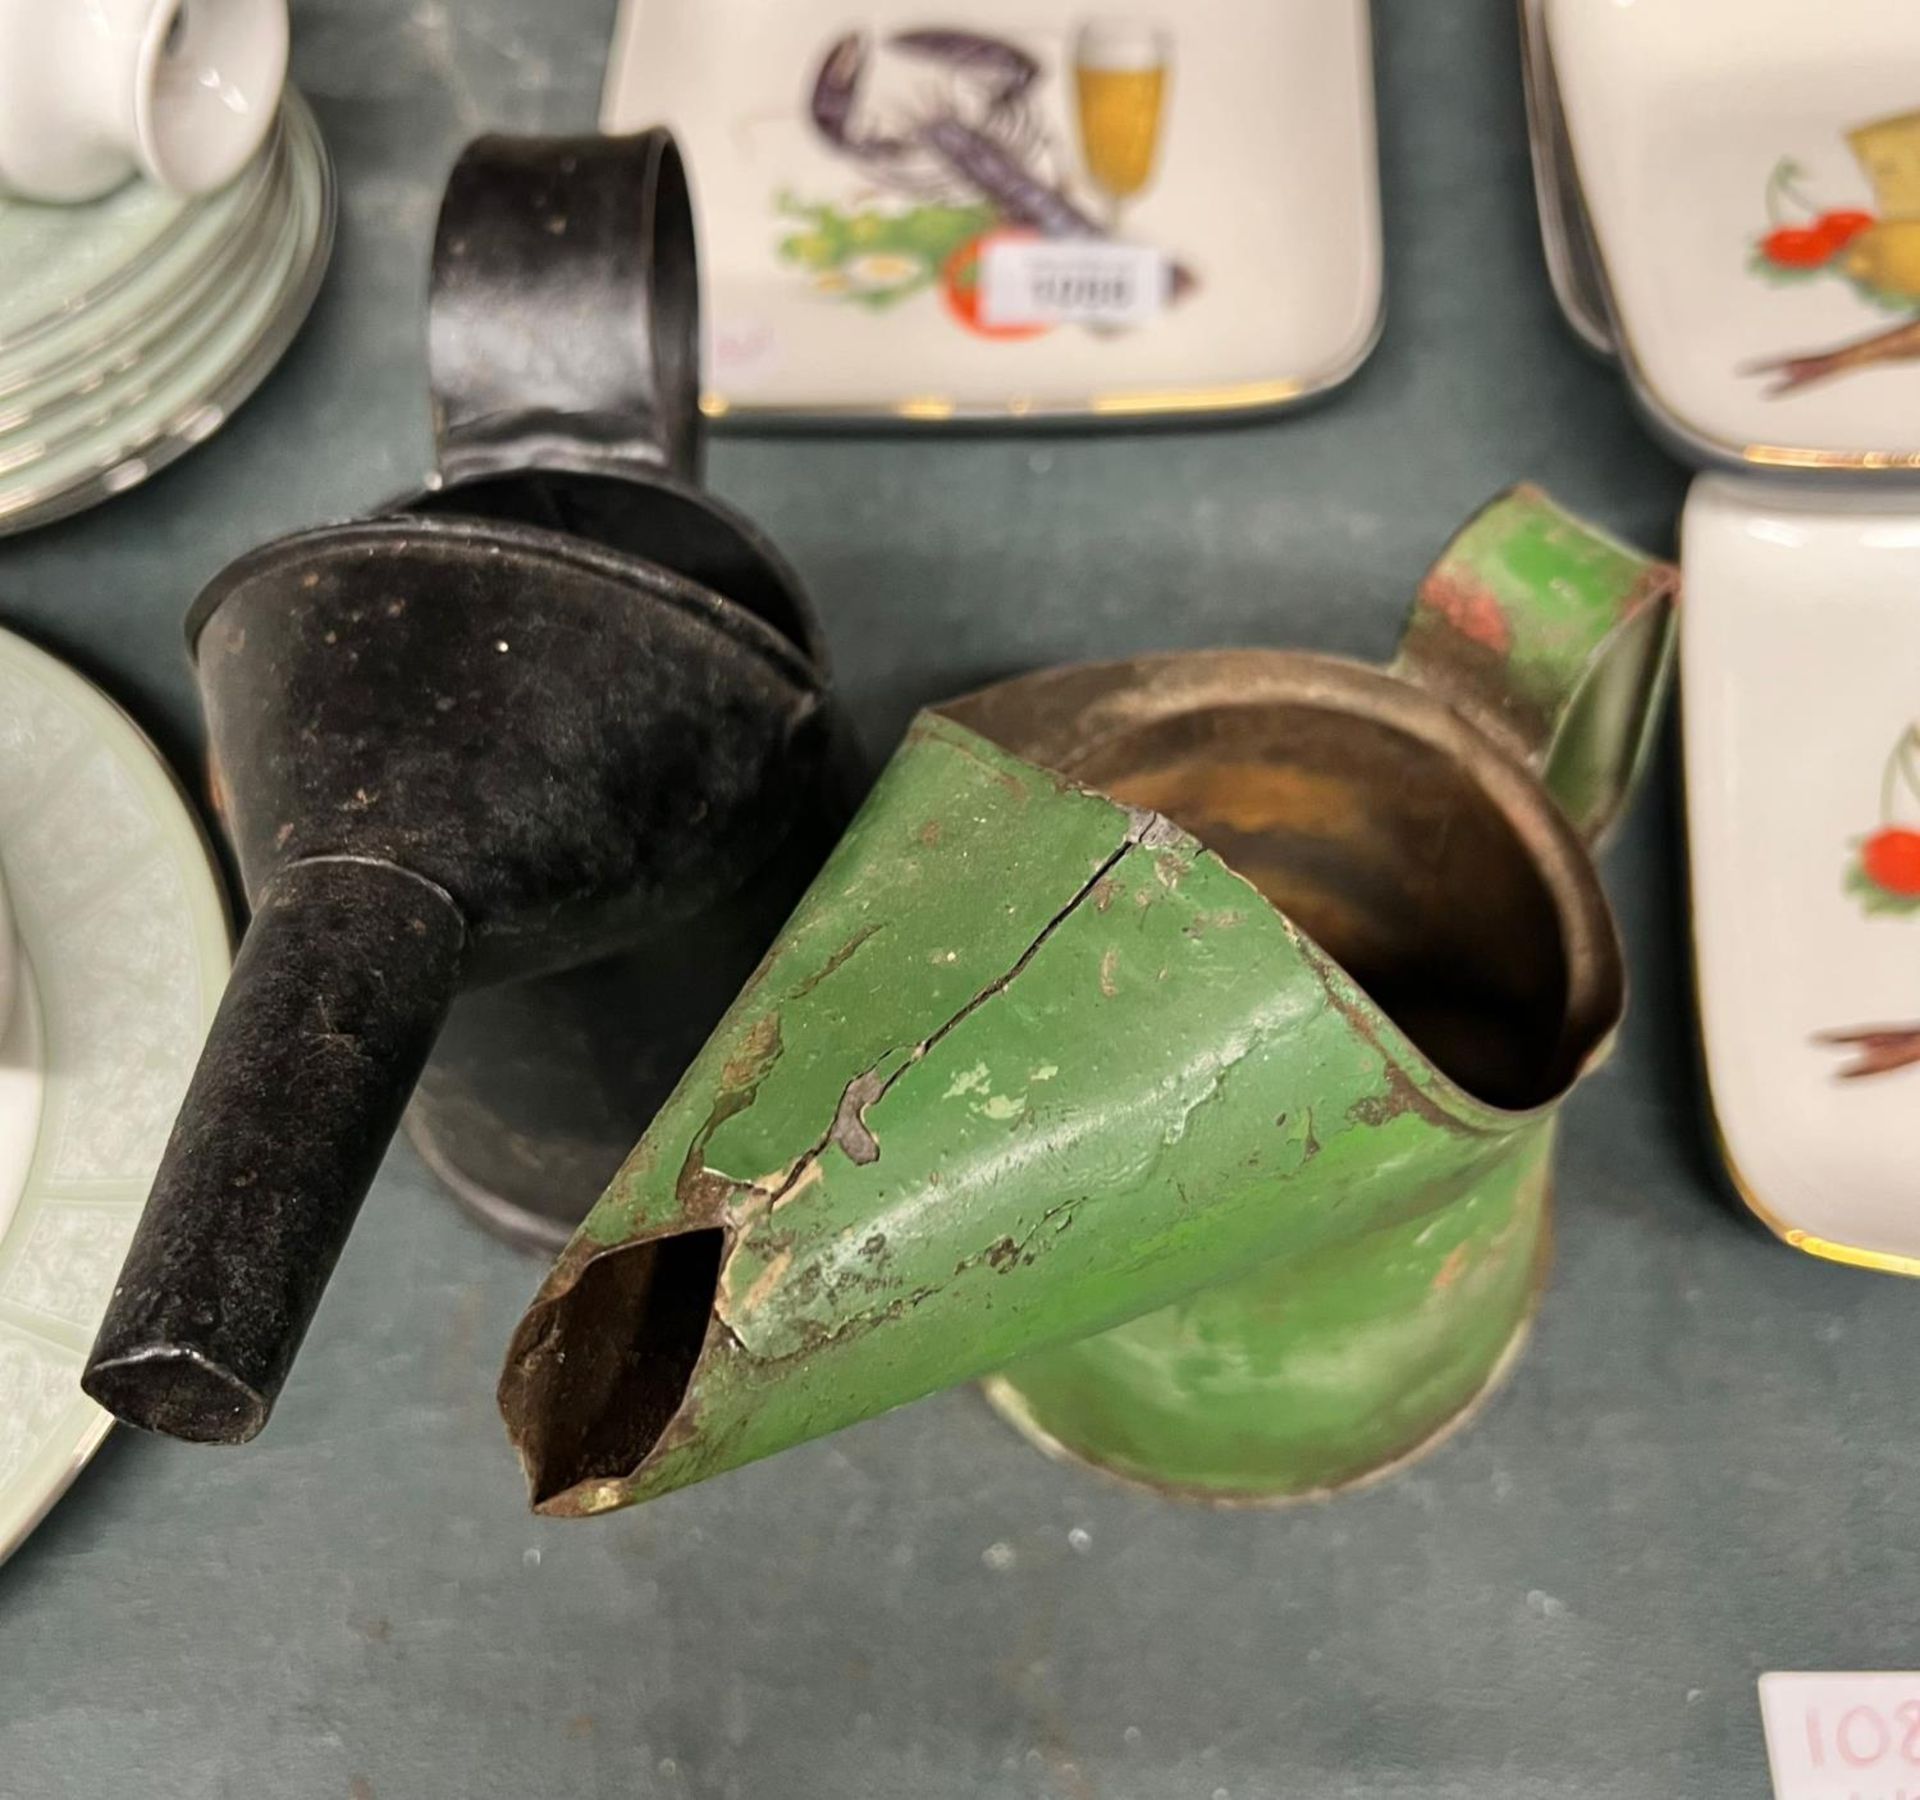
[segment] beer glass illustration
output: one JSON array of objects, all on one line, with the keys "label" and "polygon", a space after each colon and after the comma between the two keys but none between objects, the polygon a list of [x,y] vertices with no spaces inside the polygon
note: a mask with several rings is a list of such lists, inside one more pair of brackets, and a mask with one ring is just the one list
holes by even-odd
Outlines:
[{"label": "beer glass illustration", "polygon": [[1117,234],[1123,207],[1146,188],[1152,177],[1159,145],[1172,48],[1168,32],[1134,18],[1102,17],[1083,23],[1073,38],[1072,58],[1077,116],[1087,176],[1107,202],[1107,228]]}]

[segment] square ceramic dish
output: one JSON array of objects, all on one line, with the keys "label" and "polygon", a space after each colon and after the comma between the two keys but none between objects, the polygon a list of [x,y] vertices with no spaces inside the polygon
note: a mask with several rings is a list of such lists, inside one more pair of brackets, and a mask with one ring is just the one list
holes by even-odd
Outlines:
[{"label": "square ceramic dish", "polygon": [[1682,453],[1698,460],[1793,470],[1920,471],[1920,22],[1908,0],[1644,0],[1544,0],[1551,59],[1585,210],[1597,241],[1620,350],[1644,407]]},{"label": "square ceramic dish", "polygon": [[793,418],[933,420],[1207,412],[1284,405],[1339,385],[1364,361],[1380,330],[1383,278],[1367,0],[1193,0],[1122,18],[1048,0],[953,0],[944,13],[920,0],[868,0],[858,8],[800,0],[625,0],[609,73],[602,122],[612,131],[670,124],[686,151],[701,215],[708,315],[708,411]]},{"label": "square ceramic dish", "polygon": [[1920,513],[1885,494],[1841,495],[1799,484],[1711,477],[1696,481],[1684,512],[1681,658],[1694,928],[1701,1026],[1712,1109],[1730,1172],[1751,1207],[1791,1244],[1836,1259],[1920,1274],[1920,688]]},{"label": "square ceramic dish", "polygon": [[1544,0],[1519,0],[1522,61],[1533,176],[1544,258],[1556,301],[1569,328],[1594,353],[1610,359],[1615,353],[1605,283],[1580,194],[1545,26]]}]

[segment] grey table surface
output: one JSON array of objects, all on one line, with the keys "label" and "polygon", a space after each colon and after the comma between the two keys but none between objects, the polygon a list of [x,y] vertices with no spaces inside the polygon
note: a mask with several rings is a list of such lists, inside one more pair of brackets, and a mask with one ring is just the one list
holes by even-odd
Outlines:
[{"label": "grey table surface", "polygon": [[[1766,1667],[1911,1667],[1920,1583],[1910,1397],[1920,1313],[1904,1284],[1799,1258],[1748,1227],[1722,1197],[1699,1120],[1672,754],[1609,860],[1638,1000],[1616,1059],[1572,1104],[1559,1179],[1559,1258],[1530,1352],[1475,1427],[1390,1484],[1325,1505],[1235,1514],[1159,1502],[1038,1457],[962,1391],[629,1513],[580,1525],[533,1520],[491,1402],[500,1351],[539,1270],[469,1227],[403,1146],[388,1161],[273,1425],[240,1452],[119,1435],[0,1577],[0,1793],[8,1800],[696,1796],[776,1800],[1250,1800],[1286,1796],[1745,1800],[1767,1790],[1753,1678]],[[1097,436],[723,438],[711,458],[715,485],[770,526],[816,590],[847,694],[876,753],[922,701],[1052,660],[1176,645],[1271,643],[1384,656],[1416,573],[1477,502],[1524,475],[1639,541],[1666,547],[1685,479],[1636,426],[1615,376],[1583,357],[1553,315],[1533,228],[1510,0],[1381,0],[1377,15],[1391,317],[1381,350],[1350,388],[1311,414],[1249,426]],[[479,130],[590,126],[613,0],[296,0],[296,71],[338,155],[344,208],[337,264],[308,331],[270,383],[218,438],[147,487],[81,519],[0,546],[0,619],[70,656],[126,702],[184,768],[198,760],[197,721],[178,628],[188,598],[228,557],[278,531],[352,511],[411,484],[429,460],[421,355],[423,265],[441,180],[459,144]]]}]

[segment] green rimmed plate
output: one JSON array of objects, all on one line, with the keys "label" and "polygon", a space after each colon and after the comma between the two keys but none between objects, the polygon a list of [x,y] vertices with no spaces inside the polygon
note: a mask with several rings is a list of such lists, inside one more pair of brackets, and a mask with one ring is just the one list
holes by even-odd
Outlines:
[{"label": "green rimmed plate", "polygon": [[332,166],[312,115],[298,95],[287,90],[277,142],[268,153],[275,175],[257,201],[272,232],[226,305],[189,320],[170,343],[154,347],[127,369],[109,362],[91,387],[77,386],[78,407],[36,389],[33,415],[0,434],[0,537],[66,516],[132,487],[212,434],[274,366],[310,310],[330,253],[336,216]]},{"label": "green rimmed plate", "polygon": [[166,764],[125,714],[73,670],[21,639],[0,631],[0,845],[25,972],[0,1052],[0,1558],[19,1545],[97,1449],[112,1421],[78,1386],[82,1366],[224,985],[232,941],[223,890],[203,835]]},{"label": "green rimmed plate", "polygon": [[212,301],[240,284],[279,224],[272,202],[286,184],[286,132],[283,125],[251,173],[255,184],[243,216],[231,219],[207,239],[184,268],[161,267],[152,279],[130,283],[125,296],[93,307],[26,357],[0,355],[0,431],[11,432],[49,401],[97,386],[101,379],[134,367],[156,347],[169,343],[186,322],[199,317]]},{"label": "green rimmed plate", "polygon": [[283,113],[262,152],[226,187],[201,199],[187,201],[136,179],[100,200],[80,205],[51,205],[0,197],[0,263],[21,272],[0,297],[0,391],[6,391],[21,377],[70,362],[77,355],[100,350],[166,300],[258,213],[284,161],[288,123]]}]

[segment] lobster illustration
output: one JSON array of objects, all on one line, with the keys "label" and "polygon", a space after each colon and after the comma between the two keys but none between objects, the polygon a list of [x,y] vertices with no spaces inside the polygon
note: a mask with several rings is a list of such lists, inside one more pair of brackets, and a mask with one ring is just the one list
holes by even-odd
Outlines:
[{"label": "lobster illustration", "polygon": [[919,115],[864,126],[859,119],[861,91],[871,55],[865,33],[848,33],[829,47],[816,76],[810,106],[811,119],[822,137],[836,149],[862,163],[877,182],[916,197],[961,200],[984,198],[1009,220],[1031,226],[1050,236],[1099,236],[1100,228],[1055,184],[1033,170],[1048,159],[1047,136],[1029,101],[1040,65],[1019,47],[1000,39],[956,29],[925,29],[894,33],[884,40],[888,48],[936,66],[948,79],[931,90]]},{"label": "lobster illustration", "polygon": [[[1068,193],[1058,175],[1051,140],[1032,99],[1042,68],[1030,54],[1006,40],[965,30],[930,27],[893,33],[880,40],[886,49],[928,66],[934,77],[913,106],[884,110],[863,102],[873,45],[865,32],[847,32],[828,48],[815,75],[808,108],[813,127],[831,147],[860,164],[876,184],[918,200],[957,204],[987,203],[1006,222],[1054,239],[1105,238],[1110,233]],[[1196,285],[1190,271],[1176,264],[1170,271],[1170,293],[1177,299]]]}]

